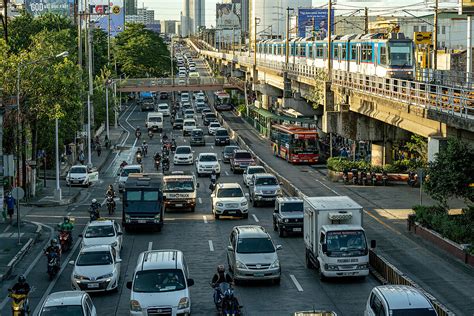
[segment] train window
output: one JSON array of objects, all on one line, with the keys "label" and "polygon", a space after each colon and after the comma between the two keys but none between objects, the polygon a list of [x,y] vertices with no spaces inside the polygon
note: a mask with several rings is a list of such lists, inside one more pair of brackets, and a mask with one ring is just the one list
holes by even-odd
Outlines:
[{"label": "train window", "polygon": [[380,48],[380,64],[382,65],[386,65],[387,63],[387,48],[383,46],[381,47]]},{"label": "train window", "polygon": [[295,56],[296,54],[296,48],[294,44],[291,45],[290,53],[291,51],[291,56]]},{"label": "train window", "polygon": [[316,57],[318,58],[322,58],[323,56],[323,46],[321,45],[317,45],[316,50]]},{"label": "train window", "polygon": [[367,45],[367,59],[368,61],[372,61],[373,53],[373,47],[371,45]]},{"label": "train window", "polygon": [[341,58],[344,60],[346,60],[346,52],[347,54],[346,48],[346,44],[343,44],[341,47]]},{"label": "train window", "polygon": [[300,47],[300,56],[305,57],[306,57],[306,46],[303,44],[301,44]]},{"label": "train window", "polygon": [[356,45],[352,45],[351,48],[351,60],[356,60],[357,58],[357,47]]},{"label": "train window", "polygon": [[361,58],[362,60],[366,60],[367,58],[367,54],[366,45],[362,45],[361,48]]},{"label": "train window", "polygon": [[338,59],[339,55],[339,48],[338,46],[334,46],[333,49],[333,59]]},{"label": "train window", "polygon": [[312,59],[314,58],[314,46],[310,45],[309,47],[308,45],[308,53],[309,51],[308,56],[308,57]]}]

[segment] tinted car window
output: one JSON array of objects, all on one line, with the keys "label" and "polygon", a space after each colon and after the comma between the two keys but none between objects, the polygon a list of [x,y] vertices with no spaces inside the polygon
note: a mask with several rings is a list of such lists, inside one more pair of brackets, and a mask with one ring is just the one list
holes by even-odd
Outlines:
[{"label": "tinted car window", "polygon": [[192,131],[192,136],[201,136],[203,135],[203,131],[201,130],[197,130],[199,131]]},{"label": "tinted car window", "polygon": [[252,159],[252,157],[250,153],[248,152],[239,152],[235,153],[234,157],[238,159]]},{"label": "tinted car window", "polygon": [[237,253],[271,253],[275,252],[275,249],[272,242],[271,242],[270,238],[242,238],[238,240],[237,247]]},{"label": "tinted car window", "polygon": [[228,134],[227,130],[223,129],[219,130],[216,131],[216,136],[228,136]]},{"label": "tinted car window", "polygon": [[191,152],[191,148],[187,147],[177,147],[175,153],[178,154],[190,154]]},{"label": "tinted car window", "polygon": [[243,197],[243,193],[241,189],[239,188],[222,188],[224,189],[220,189],[217,194],[217,197],[221,198],[234,197]]},{"label": "tinted car window", "polygon": [[272,177],[267,177],[263,178],[257,178],[255,182],[256,185],[277,185],[278,183],[276,179]]},{"label": "tinted car window", "polygon": [[162,269],[158,270],[150,270],[140,271],[136,273],[135,278],[133,284],[133,291],[136,292],[147,293],[166,292],[177,291],[185,289],[186,287],[184,276],[181,270],[173,269]]},{"label": "tinted car window", "polygon": [[216,156],[212,155],[202,155],[204,156],[200,156],[199,161],[206,162],[210,162],[217,161],[217,160]]}]

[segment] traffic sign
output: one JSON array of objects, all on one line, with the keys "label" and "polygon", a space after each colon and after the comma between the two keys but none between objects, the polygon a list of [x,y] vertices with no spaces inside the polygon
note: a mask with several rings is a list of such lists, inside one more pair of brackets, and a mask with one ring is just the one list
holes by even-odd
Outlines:
[{"label": "traffic sign", "polygon": [[24,190],[20,187],[17,187],[13,188],[11,193],[14,199],[17,200],[21,200],[23,199],[25,194]]},{"label": "traffic sign", "polygon": [[432,42],[432,32],[414,32],[414,40],[415,44],[431,44]]}]

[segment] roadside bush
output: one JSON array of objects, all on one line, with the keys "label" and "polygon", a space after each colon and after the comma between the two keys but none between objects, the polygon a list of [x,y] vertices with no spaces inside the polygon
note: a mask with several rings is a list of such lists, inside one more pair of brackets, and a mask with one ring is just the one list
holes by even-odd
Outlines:
[{"label": "roadside bush", "polygon": [[240,114],[241,114],[241,115],[246,113],[246,108],[245,104],[241,104],[236,107],[236,111]]},{"label": "roadside bush", "polygon": [[384,169],[380,166],[373,166],[369,163],[363,160],[353,161],[343,157],[334,157],[327,160],[327,168],[332,171],[341,172],[345,169],[351,170],[355,168],[359,170],[363,170],[364,169],[368,171],[373,170],[378,173],[382,172],[383,169],[390,173],[397,173],[401,171],[400,166],[396,165],[386,165]]}]

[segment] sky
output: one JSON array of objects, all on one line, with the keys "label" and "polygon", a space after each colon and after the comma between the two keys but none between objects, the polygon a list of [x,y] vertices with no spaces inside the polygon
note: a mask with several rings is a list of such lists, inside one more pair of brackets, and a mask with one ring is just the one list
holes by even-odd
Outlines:
[{"label": "sky", "polygon": [[[358,8],[362,8],[366,6],[369,8],[369,15],[390,15],[395,14],[402,15],[401,7],[406,6],[407,10],[416,15],[421,9],[429,6],[433,7],[434,0],[398,0],[396,1],[390,0],[366,1],[362,0],[357,1],[351,0],[333,0],[333,3],[337,2],[336,8],[345,8],[336,12],[336,15],[343,14],[349,14]],[[149,9],[155,10],[155,19],[160,20],[179,20],[183,0],[137,0],[139,7],[145,6]],[[206,27],[215,26],[215,4],[223,0],[205,0],[206,23]],[[453,7],[457,0],[439,0],[441,6]],[[327,3],[327,1],[313,0],[313,6],[318,7]],[[394,7],[400,8],[397,11]]]}]

